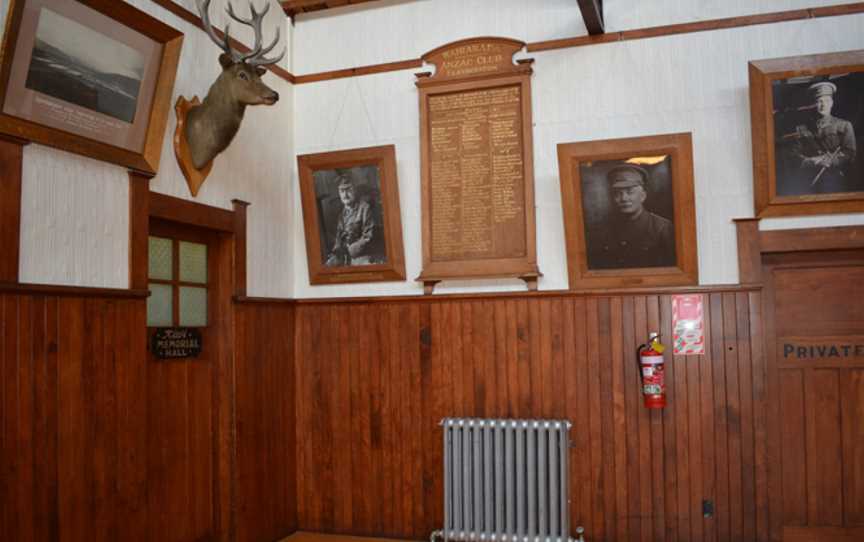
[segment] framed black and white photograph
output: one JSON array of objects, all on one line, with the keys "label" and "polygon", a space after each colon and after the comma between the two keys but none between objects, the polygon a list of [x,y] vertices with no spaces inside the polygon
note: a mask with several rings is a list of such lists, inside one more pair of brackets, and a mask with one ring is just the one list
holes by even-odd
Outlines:
[{"label": "framed black and white photograph", "polygon": [[44,6],[40,11],[36,28],[35,41],[24,87],[127,123],[134,122],[141,85],[145,69],[145,58],[142,52],[83,25]]},{"label": "framed black and white photograph", "polygon": [[310,280],[310,284],[404,280],[405,276],[400,214],[395,166],[395,146],[386,146],[306,155],[298,157]]},{"label": "framed black and white photograph", "polygon": [[580,163],[581,188],[583,207],[583,227],[585,231],[587,266],[589,270],[675,266],[676,261],[674,213],[671,172],[671,159],[669,155],[660,155]]},{"label": "framed black and white photograph", "polygon": [[348,168],[318,170],[313,173],[322,264],[328,267],[359,266],[387,263],[386,244],[386,232],[382,229],[383,222],[379,167],[372,165],[362,165]]},{"label": "framed black and white photograph", "polygon": [[3,48],[5,53],[0,68],[0,132],[150,173],[157,172],[183,34],[124,2],[109,2],[105,0],[12,0]]},{"label": "framed black and white photograph", "polygon": [[761,217],[846,212],[864,210],[864,157],[862,153],[862,138],[864,134],[864,51],[849,52],[756,61],[750,63],[751,114],[753,129],[754,167],[754,196],[757,215]]},{"label": "framed black and white photograph", "polygon": [[691,142],[689,133],[635,138],[560,144],[558,151],[571,289],[637,286],[661,286],[694,284],[698,282],[695,234]]}]

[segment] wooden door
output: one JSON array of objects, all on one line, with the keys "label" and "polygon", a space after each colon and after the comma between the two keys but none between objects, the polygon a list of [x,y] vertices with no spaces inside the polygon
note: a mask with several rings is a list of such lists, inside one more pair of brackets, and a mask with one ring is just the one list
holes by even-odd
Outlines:
[{"label": "wooden door", "polygon": [[763,274],[766,286],[766,325],[769,359],[769,427],[770,517],[772,539],[787,542],[819,541],[830,542],[864,540],[864,250],[764,255]]},{"label": "wooden door", "polygon": [[[218,421],[217,384],[219,345],[214,328],[220,317],[219,274],[228,271],[219,268],[219,235],[197,228],[150,220],[149,282],[151,293],[148,303],[148,477],[149,539],[154,542],[182,542],[216,540],[219,535],[217,505],[219,492],[217,434]],[[157,327],[195,327],[200,331],[202,348],[197,357],[161,359],[154,354],[150,340]],[[170,298],[167,310],[158,298]]]}]

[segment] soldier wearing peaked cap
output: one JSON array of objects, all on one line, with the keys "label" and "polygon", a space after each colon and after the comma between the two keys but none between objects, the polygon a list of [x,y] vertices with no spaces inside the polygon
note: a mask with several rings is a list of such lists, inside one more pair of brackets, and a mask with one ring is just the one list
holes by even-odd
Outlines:
[{"label": "soldier wearing peaked cap", "polygon": [[613,209],[607,220],[598,227],[588,231],[586,237],[589,269],[617,269],[672,266],[676,265],[673,225],[671,221],[644,208],[647,195],[649,174],[644,168],[629,164],[613,167],[606,175]]},{"label": "soldier wearing peaked cap", "polygon": [[384,261],[380,227],[376,215],[369,201],[358,196],[357,188],[353,179],[348,174],[342,174],[337,179],[337,188],[342,206],[342,210],[337,220],[334,245],[324,264],[329,267],[340,266],[368,265]]},{"label": "soldier wearing peaked cap", "polygon": [[851,122],[836,117],[831,114],[838,87],[833,82],[823,81],[812,84],[808,89],[813,101],[814,116],[805,123],[796,126],[794,133],[786,137],[792,137],[794,141],[792,152],[802,172],[798,182],[786,186],[778,179],[778,194],[783,195],[814,193],[828,193],[848,191],[851,179],[846,178],[846,169],[856,158],[856,144],[854,128]]}]

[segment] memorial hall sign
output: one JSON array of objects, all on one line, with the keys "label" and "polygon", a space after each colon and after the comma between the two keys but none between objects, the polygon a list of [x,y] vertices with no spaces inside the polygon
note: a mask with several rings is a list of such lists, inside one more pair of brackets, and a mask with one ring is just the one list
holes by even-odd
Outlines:
[{"label": "memorial hall sign", "polygon": [[536,259],[531,102],[531,59],[514,62],[512,57],[526,45],[516,40],[500,38],[475,38],[445,45],[424,55],[423,61],[436,67],[436,74],[417,73],[420,104],[423,270],[417,280],[423,281],[425,292],[429,295],[437,282],[447,279],[516,277],[525,280],[530,290],[536,289],[539,272]]}]

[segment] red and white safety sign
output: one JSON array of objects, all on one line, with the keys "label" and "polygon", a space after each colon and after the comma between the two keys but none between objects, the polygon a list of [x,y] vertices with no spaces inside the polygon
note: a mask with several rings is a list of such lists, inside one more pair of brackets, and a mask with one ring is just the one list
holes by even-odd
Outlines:
[{"label": "red and white safety sign", "polygon": [[672,295],[673,351],[674,355],[704,355],[705,340],[703,310],[703,296],[699,294],[687,294],[685,295]]}]

